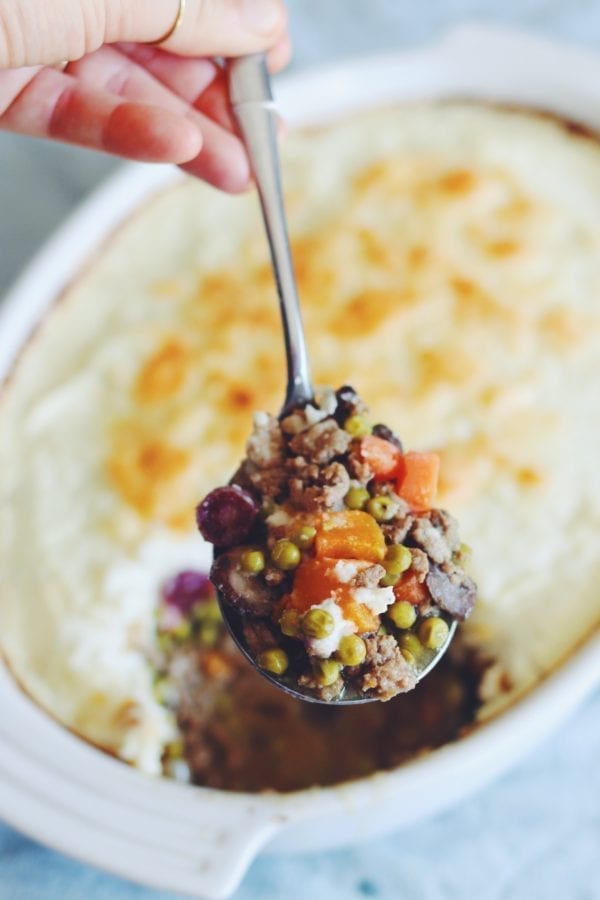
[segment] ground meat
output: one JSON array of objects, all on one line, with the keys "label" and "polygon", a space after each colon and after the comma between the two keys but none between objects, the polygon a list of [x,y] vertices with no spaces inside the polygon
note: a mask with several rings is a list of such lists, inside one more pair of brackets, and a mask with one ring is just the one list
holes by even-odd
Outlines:
[{"label": "ground meat", "polygon": [[276,499],[284,492],[287,480],[287,471],[285,466],[279,465],[270,467],[262,468],[257,467],[255,463],[247,461],[244,465],[243,470],[243,477],[245,481],[250,487],[256,491],[265,499]]},{"label": "ground meat", "polygon": [[423,551],[417,548],[411,548],[411,563],[410,570],[416,574],[419,582],[423,583],[425,580],[429,571],[429,560],[427,554]]},{"label": "ground meat", "polygon": [[[185,757],[194,784],[233,791],[290,791],[338,783],[397,766],[409,757],[458,737],[461,728],[472,721],[478,701],[475,694],[476,673],[454,665],[448,654],[415,691],[384,704],[373,703],[333,709],[295,700],[273,686],[252,669],[228,636],[223,636],[213,648],[178,646],[171,673],[178,689],[177,719],[185,749]],[[223,663],[218,677],[202,663],[216,652]]]},{"label": "ground meat", "polygon": [[347,467],[350,474],[360,486],[365,486],[370,482],[373,477],[373,471],[367,462],[363,458],[360,449],[360,442],[354,441],[351,446],[347,458]]},{"label": "ground meat", "polygon": [[248,459],[260,469],[282,466],[284,459],[284,442],[280,424],[276,418],[266,413],[256,414],[253,431],[247,443],[246,449]]},{"label": "ground meat", "polygon": [[441,568],[437,566],[432,566],[426,580],[427,586],[435,603],[454,617],[460,620],[466,619],[473,608],[476,598],[476,585],[463,569],[449,561]]},{"label": "ground meat", "polygon": [[403,542],[407,535],[412,525],[414,520],[407,503],[394,492],[391,486],[384,484],[378,489],[380,493],[391,498],[398,507],[396,512],[392,519],[381,526],[388,544],[399,544]]},{"label": "ground meat", "polygon": [[433,524],[428,516],[419,516],[415,521],[410,531],[410,535],[412,539],[418,546],[424,550],[433,562],[440,564],[450,561],[452,556],[452,550],[443,531],[439,529]]},{"label": "ground meat", "polygon": [[336,393],[332,388],[323,386],[316,389],[315,394],[315,399],[317,407],[328,415],[333,416],[336,412],[338,403]]},{"label": "ground meat", "polygon": [[304,411],[302,410],[293,413],[281,420],[281,428],[285,435],[295,435],[305,430],[309,427]]},{"label": "ground meat", "polygon": [[319,685],[312,674],[299,675],[298,683],[301,687],[305,687],[315,692],[315,694],[320,700],[327,701],[333,700],[339,696],[344,686],[344,681],[340,675],[332,685],[326,686]]},{"label": "ground meat", "polygon": [[322,469],[313,463],[308,464],[303,457],[297,457],[289,462],[289,467],[293,474],[289,481],[290,500],[299,508],[310,511],[342,509],[343,505],[343,500],[350,487],[350,479],[347,471],[341,463],[334,462]]},{"label": "ground meat", "polygon": [[284,418],[281,422],[281,427],[283,432],[290,435],[295,435],[306,430],[313,425],[329,417],[329,413],[310,404],[302,410],[297,410]]},{"label": "ground meat", "polygon": [[243,626],[243,633],[246,644],[252,656],[255,657],[263,651],[278,646],[279,642],[274,629],[266,620],[254,619],[245,619]]},{"label": "ground meat", "polygon": [[294,436],[290,442],[290,449],[298,456],[308,457],[313,462],[319,465],[323,465],[346,452],[351,441],[351,437],[347,432],[340,428],[334,419],[329,418],[312,426],[306,430]]},{"label": "ground meat", "polygon": [[403,543],[408,533],[413,522],[413,517],[409,515],[405,518],[395,519],[388,523],[384,523],[381,527],[388,544],[399,544]]},{"label": "ground meat", "polygon": [[367,654],[364,672],[361,683],[363,691],[373,691],[380,700],[387,700],[399,693],[411,690],[416,686],[416,676],[412,668],[402,655],[396,639],[391,635],[377,635],[366,638]]},{"label": "ground meat", "polygon": [[378,586],[380,581],[386,574],[384,567],[378,564],[375,564],[358,572],[353,581],[354,586],[359,587],[374,588]]},{"label": "ground meat", "polygon": [[449,513],[445,510],[441,509],[432,509],[429,515],[431,523],[443,534],[448,545],[453,553],[458,551],[460,547],[460,538],[458,524],[457,520]]}]

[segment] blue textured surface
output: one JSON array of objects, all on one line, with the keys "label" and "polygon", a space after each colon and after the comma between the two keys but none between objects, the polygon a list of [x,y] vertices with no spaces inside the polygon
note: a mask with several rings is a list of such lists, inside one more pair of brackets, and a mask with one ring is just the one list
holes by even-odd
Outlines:
[{"label": "blue textured surface", "polygon": [[[308,857],[260,858],[253,866],[234,900],[350,900],[366,898],[397,900],[600,900],[600,696],[595,697],[567,723],[561,732],[500,781],[448,813],[374,844]],[[464,18],[515,24],[592,47],[600,47],[600,9],[594,0],[450,0],[290,0],[297,67],[341,56],[406,46],[429,39]],[[114,168],[114,161],[95,155],[0,134],[0,291],[6,287],[41,241],[78,200]],[[0,900],[157,900],[174,896],[139,888],[58,855],[0,825]]]}]

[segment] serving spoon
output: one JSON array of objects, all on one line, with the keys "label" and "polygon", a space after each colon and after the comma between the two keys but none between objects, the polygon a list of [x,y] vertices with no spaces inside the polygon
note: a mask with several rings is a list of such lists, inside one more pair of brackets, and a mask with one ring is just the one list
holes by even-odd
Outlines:
[{"label": "serving spoon", "polygon": [[[286,352],[287,380],[285,399],[280,419],[293,410],[314,400],[314,393],[286,221],[277,138],[276,116],[269,75],[264,54],[254,54],[227,61],[230,100],[236,121],[248,154],[260,200],[280,306]],[[246,643],[243,633],[243,617],[218,593],[218,601],[223,619],[236,644],[249,661],[264,677],[286,693],[300,700],[327,705],[347,705],[372,702],[379,698],[367,696],[346,686],[338,698],[326,702],[314,696],[308,688],[303,689],[288,675],[276,677],[258,666]],[[447,639],[438,650],[425,652],[417,668],[417,681],[421,680],[434,668],[446,651],[456,631],[456,621],[444,615],[449,627]]]}]

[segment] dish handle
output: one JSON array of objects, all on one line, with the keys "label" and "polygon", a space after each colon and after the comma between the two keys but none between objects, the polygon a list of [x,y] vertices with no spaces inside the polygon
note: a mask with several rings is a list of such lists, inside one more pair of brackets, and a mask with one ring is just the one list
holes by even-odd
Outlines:
[{"label": "dish handle", "polygon": [[197,898],[204,900],[225,900],[232,895],[239,886],[248,869],[261,850],[282,828],[288,820],[287,816],[277,809],[251,808],[239,811],[235,818],[231,814],[221,826],[213,821],[209,827],[200,825],[197,829],[197,842],[196,868],[193,878],[194,882],[191,893]]}]

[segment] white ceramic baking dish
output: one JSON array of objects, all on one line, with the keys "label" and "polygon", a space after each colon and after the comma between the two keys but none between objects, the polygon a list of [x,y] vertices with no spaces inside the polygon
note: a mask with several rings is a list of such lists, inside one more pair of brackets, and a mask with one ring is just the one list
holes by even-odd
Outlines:
[{"label": "white ceramic baking dish", "polygon": [[[190,787],[166,780],[149,778],[94,749],[53,722],[21,693],[6,670],[0,668],[0,815],[16,827],[47,844],[83,860],[153,887],[208,897],[225,897],[234,890],[254,856],[261,851],[307,851],[369,838],[445,808],[497,776],[554,729],[600,681],[600,638],[595,636],[520,703],[465,738],[398,769],[329,789],[315,789],[288,795],[244,795]],[[279,86],[280,105],[292,125],[316,122],[358,109],[394,101],[451,96],[487,98],[550,110],[600,129],[600,61],[591,56],[515,32],[463,26],[435,44],[410,53],[353,61],[290,78]],[[0,310],[0,380],[50,304],[103,240],[138,205],[177,174],[161,169],[132,165],[103,187],[76,213],[32,263]]]}]

